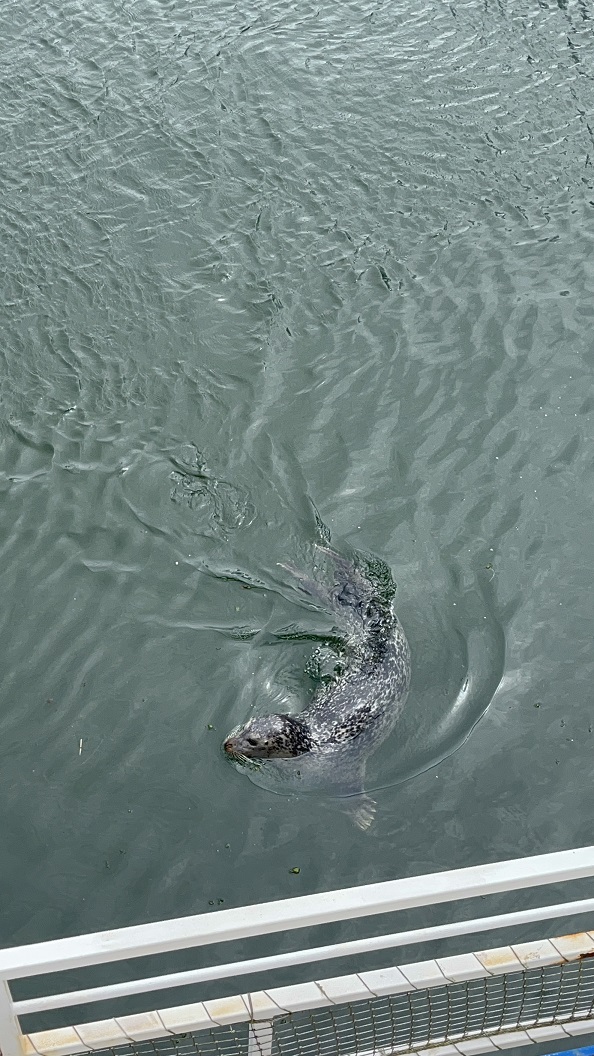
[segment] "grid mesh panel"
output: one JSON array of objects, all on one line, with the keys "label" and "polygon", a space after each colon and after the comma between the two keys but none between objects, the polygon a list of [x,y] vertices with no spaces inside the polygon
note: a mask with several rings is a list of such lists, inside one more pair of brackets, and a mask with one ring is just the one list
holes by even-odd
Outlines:
[{"label": "grid mesh panel", "polygon": [[110,1053],[114,1056],[203,1056],[248,1056],[248,1023],[243,1023],[194,1033],[185,1033],[166,1038],[142,1041],[103,1050],[97,1056]]},{"label": "grid mesh panel", "polygon": [[[346,1056],[381,1051],[403,1053],[420,1048],[539,1025],[548,1025],[588,1018],[594,1014],[594,959],[584,959],[574,963],[506,974],[359,1002],[285,1015],[274,1020],[271,1056]],[[248,1056],[248,1024],[238,1024],[106,1050],[117,1056]],[[263,1037],[260,1043],[252,1041],[251,1056],[268,1056],[270,1050]]]}]

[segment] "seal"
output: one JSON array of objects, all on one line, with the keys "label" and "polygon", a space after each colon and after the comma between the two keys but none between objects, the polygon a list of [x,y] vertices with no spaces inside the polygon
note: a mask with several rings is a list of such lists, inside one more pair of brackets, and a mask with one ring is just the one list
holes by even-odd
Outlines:
[{"label": "seal", "polygon": [[[301,777],[304,761],[310,763],[309,773],[323,771],[327,782],[339,796],[361,795],[364,791],[365,760],[390,733],[404,706],[409,690],[411,674],[411,656],[406,636],[393,608],[395,587],[389,568],[377,558],[348,560],[327,545],[315,544],[318,553],[331,561],[334,573],[331,586],[304,577],[290,565],[281,565],[298,578],[299,586],[306,594],[323,602],[341,621],[344,632],[339,637],[340,668],[329,680],[321,681],[308,707],[299,714],[278,713],[254,717],[227,737],[223,745],[226,754],[240,763],[262,760],[299,760],[301,769],[296,771]],[[368,799],[366,805],[355,819],[362,828],[368,827],[376,806]]]}]

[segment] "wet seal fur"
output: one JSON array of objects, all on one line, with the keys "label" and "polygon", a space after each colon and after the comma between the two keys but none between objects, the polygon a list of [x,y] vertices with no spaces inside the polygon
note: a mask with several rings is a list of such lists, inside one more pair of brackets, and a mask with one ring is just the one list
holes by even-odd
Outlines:
[{"label": "wet seal fur", "polygon": [[301,590],[321,601],[341,618],[347,632],[343,639],[342,670],[336,677],[319,685],[309,706],[299,714],[273,714],[255,717],[227,737],[222,748],[231,758],[244,763],[254,760],[306,760],[318,773],[322,767],[335,794],[341,797],[359,797],[350,807],[356,822],[363,829],[370,825],[375,812],[375,802],[363,794],[366,759],[390,733],[404,706],[410,685],[411,659],[408,643],[392,605],[395,587],[389,568],[377,558],[369,559],[363,569],[358,561],[350,561],[329,547],[316,544],[316,551],[333,562],[335,583],[330,587],[305,578],[290,565],[282,566],[297,577]]}]

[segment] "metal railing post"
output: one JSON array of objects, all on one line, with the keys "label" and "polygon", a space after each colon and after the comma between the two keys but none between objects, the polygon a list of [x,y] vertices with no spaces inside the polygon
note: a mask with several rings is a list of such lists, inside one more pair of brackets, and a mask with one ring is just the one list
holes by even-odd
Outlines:
[{"label": "metal railing post", "polygon": [[271,1056],[272,1050],[273,1028],[273,1020],[261,1020],[263,1021],[250,1022],[248,1029],[248,1056]]},{"label": "metal railing post", "polygon": [[22,1036],[18,1019],[14,1012],[12,996],[8,982],[0,979],[0,1050],[1,1056],[23,1056],[23,1052],[21,1040]]}]

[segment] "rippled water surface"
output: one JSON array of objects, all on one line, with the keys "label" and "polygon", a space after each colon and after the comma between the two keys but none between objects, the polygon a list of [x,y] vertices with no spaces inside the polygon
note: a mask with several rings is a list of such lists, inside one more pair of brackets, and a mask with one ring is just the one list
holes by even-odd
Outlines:
[{"label": "rippled water surface", "polygon": [[[591,842],[593,711],[592,529],[594,64],[593,24],[583,0],[352,2],[348,0],[60,1],[15,0],[0,7],[2,137],[0,235],[5,275],[0,350],[0,766],[2,942],[17,942],[255,901]],[[312,499],[337,546],[378,554],[397,580],[396,606],[413,651],[413,685],[403,718],[369,764],[378,818],[366,833],[321,797],[289,798],[259,787],[228,765],[219,746],[229,729],[286,691],[303,707],[312,688],[307,659],[333,627],[333,617],[300,595],[280,561],[312,572],[317,531]]]}]

